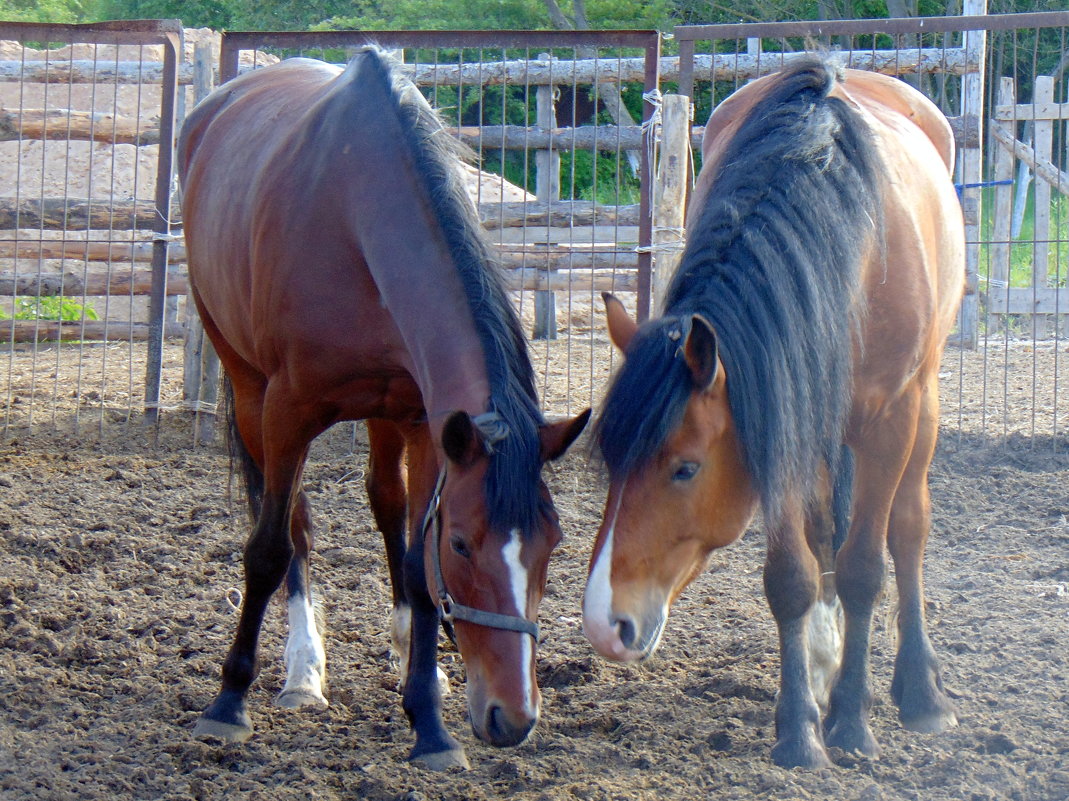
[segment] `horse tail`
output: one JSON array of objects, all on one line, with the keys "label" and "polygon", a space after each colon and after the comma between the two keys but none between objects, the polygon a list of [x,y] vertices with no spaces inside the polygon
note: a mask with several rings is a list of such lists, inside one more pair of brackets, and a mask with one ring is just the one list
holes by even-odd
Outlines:
[{"label": "horse tail", "polygon": [[264,490],[264,480],[263,473],[252,457],[245,444],[237,425],[233,386],[229,376],[225,376],[224,385],[224,401],[227,420],[227,443],[230,461],[230,474],[232,479],[235,472],[235,466],[239,469],[246,496],[250,516],[253,521],[259,518]]},{"label": "horse tail", "polygon": [[849,531],[854,475],[854,458],[853,453],[849,446],[844,444],[841,449],[832,490],[832,505],[833,527],[832,552],[836,554],[845,541]]}]

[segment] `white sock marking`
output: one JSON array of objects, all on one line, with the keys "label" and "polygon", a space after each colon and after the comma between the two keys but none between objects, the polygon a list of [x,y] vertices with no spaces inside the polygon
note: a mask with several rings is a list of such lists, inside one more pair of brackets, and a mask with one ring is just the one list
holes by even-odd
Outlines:
[{"label": "white sock marking", "polygon": [[306,693],[327,703],[323,695],[323,682],[326,666],[325,651],[322,640],[316,626],[314,611],[308,597],[302,594],[290,597],[288,602],[289,624],[289,634],[285,651],[285,661],[287,669],[287,678],[283,693],[296,692]]},{"label": "white sock marking", "polygon": [[835,598],[832,604],[819,601],[810,609],[807,622],[807,634],[811,688],[818,705],[823,709],[827,708],[831,686],[841,663],[843,639],[843,613],[839,599]]}]

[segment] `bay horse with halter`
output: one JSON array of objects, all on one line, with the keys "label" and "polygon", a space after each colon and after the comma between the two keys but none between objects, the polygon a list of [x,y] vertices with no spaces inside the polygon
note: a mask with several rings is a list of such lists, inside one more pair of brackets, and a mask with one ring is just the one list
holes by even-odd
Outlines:
[{"label": "bay horse with halter", "polygon": [[887,548],[896,568],[899,643],[891,691],[905,727],[933,732],[956,723],[926,630],[922,566],[931,517],[927,475],[937,436],[939,360],[964,287],[963,216],[949,175],[954,149],[950,127],[936,106],[906,84],[878,74],[838,69],[821,58],[808,56],[739,90],[716,109],[704,134],[702,171],[689,207],[685,253],[665,295],[663,316],[637,327],[614,297],[605,297],[611,339],[626,354],[599,415],[595,436],[611,480],[604,515],[592,555],[583,608],[584,631],[597,651],[611,660],[646,659],[659,645],[671,603],[704,567],[712,550],[736,541],[759,509],[768,541],[763,584],[779,633],[781,664],[773,760],[783,766],[826,766],[826,745],[875,756],[879,749],[867,722],[872,699],[868,645],[873,611],[885,579]]},{"label": "bay horse with halter", "polygon": [[358,54],[345,70],[307,59],[294,59],[238,77],[205,99],[186,120],[178,147],[192,296],[232,386],[233,445],[244,469],[255,524],[244,551],[245,593],[236,636],[223,666],[221,690],[199,720],[197,732],[239,742],[253,733],[244,698],[257,672],[257,641],[267,602],[285,581],[290,627],[286,648],[286,682],[278,700],[284,707],[324,703],[325,652],[313,612],[309,568],[312,534],[308,496],[301,490],[301,475],[311,441],[338,421],[367,420],[370,448],[368,486],[370,506],[384,538],[394,600],[394,633],[401,655],[404,708],[417,737],[411,756],[434,769],[467,764],[463,749],[442,725],[436,659],[440,616],[452,624],[464,664],[471,726],[478,738],[501,747],[522,743],[537,722],[541,700],[536,682],[537,615],[551,553],[561,537],[554,506],[540,475],[543,462],[560,456],[584,427],[587,415],[548,425],[540,412],[526,342],[502,280],[488,257],[475,209],[459,177],[456,147],[420,93],[373,48]]}]

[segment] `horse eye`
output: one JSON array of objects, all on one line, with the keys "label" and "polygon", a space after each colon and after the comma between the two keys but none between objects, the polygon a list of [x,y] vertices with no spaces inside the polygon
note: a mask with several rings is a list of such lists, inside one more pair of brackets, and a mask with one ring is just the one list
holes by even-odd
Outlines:
[{"label": "horse eye", "polygon": [[688,481],[694,477],[698,471],[700,466],[698,462],[683,462],[677,469],[673,476],[673,481]]},{"label": "horse eye", "polygon": [[464,559],[471,559],[471,552],[466,542],[458,536],[453,536],[450,540],[450,545],[453,551]]}]

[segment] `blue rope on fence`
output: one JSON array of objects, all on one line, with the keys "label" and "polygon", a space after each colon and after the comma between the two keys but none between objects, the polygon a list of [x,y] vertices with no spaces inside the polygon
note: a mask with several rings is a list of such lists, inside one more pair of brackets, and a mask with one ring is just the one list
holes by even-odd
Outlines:
[{"label": "blue rope on fence", "polygon": [[1014,183],[1014,179],[1004,179],[1004,180],[980,182],[959,184],[955,184],[955,188],[959,197],[960,198],[964,189],[975,188],[982,188],[994,186],[1011,185]]}]

